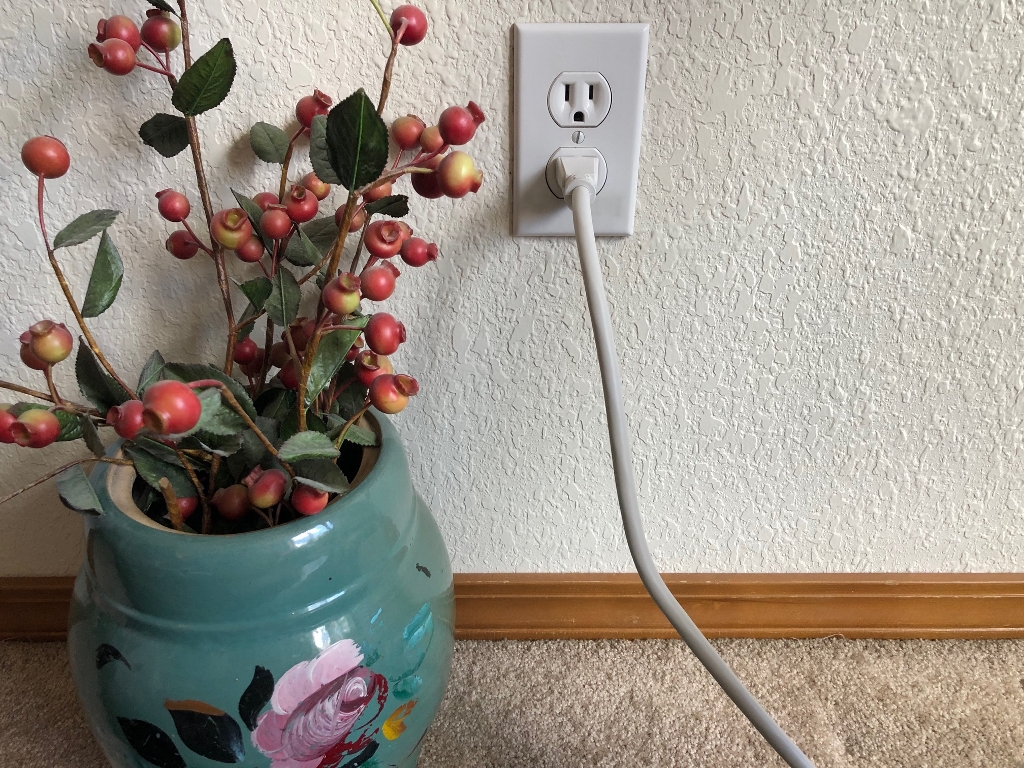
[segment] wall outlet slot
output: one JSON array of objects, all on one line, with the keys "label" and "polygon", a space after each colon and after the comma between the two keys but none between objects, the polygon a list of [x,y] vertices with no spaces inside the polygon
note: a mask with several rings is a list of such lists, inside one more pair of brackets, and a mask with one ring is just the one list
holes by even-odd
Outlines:
[{"label": "wall outlet slot", "polygon": [[572,214],[547,180],[548,164],[556,152],[585,152],[601,158],[600,190],[592,205],[596,235],[627,236],[633,233],[647,63],[648,25],[607,23],[563,24],[522,23],[514,25],[513,168],[512,231],[515,236],[574,236]]}]

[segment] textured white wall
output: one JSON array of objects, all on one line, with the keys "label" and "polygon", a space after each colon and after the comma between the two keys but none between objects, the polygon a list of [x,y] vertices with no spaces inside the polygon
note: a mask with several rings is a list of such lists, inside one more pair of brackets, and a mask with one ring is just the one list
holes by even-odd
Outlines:
[{"label": "textured white wall", "polygon": [[[438,268],[406,273],[395,307],[412,332],[399,364],[420,378],[425,392],[398,421],[409,447],[418,485],[437,514],[459,571],[617,571],[630,566],[615,508],[596,365],[574,252],[568,241],[509,239],[509,40],[514,21],[651,21],[652,43],[636,237],[601,243],[625,368],[643,503],[656,557],[664,569],[681,571],[1020,570],[1024,538],[1020,422],[1024,413],[1023,340],[1024,7],[1019,3],[680,3],[671,1],[430,2],[433,31],[427,42],[402,54],[390,116],[414,109],[428,118],[449,103],[477,99],[491,116],[472,148],[488,178],[479,196],[460,203],[415,204],[414,224],[443,247]],[[0,125],[0,258],[2,281],[0,376],[38,384],[18,363],[16,335],[39,316],[70,320],[46,267],[31,217],[32,186],[17,157],[24,138],[49,131],[68,142],[75,160],[69,176],[50,186],[54,226],[92,207],[119,207],[127,213],[112,230],[128,270],[121,297],[94,327],[116,361],[134,373],[155,345],[170,358],[216,350],[221,320],[209,263],[175,263],[160,247],[168,227],[156,217],[153,192],[189,181],[187,154],[166,162],[136,139],[138,125],[169,102],[155,75],[114,79],[93,68],[83,52],[97,17],[128,8],[141,16],[142,0],[115,6],[0,0]],[[264,3],[211,0],[194,4],[201,49],[225,33],[235,44],[241,72],[225,107],[200,120],[222,205],[230,183],[252,191],[269,184],[273,171],[252,158],[244,132],[257,118],[283,124],[295,99],[315,84],[339,97],[362,85],[375,90],[384,44],[369,2]],[[80,555],[79,524],[47,488],[0,510],[0,574],[71,573]],[[67,456],[0,447],[0,494]],[[66,260],[82,291],[93,251],[83,246]]]}]

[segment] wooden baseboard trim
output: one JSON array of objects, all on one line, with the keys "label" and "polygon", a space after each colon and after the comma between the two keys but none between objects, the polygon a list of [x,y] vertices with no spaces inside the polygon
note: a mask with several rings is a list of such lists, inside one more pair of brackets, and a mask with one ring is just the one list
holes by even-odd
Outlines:
[{"label": "wooden baseboard trim", "polygon": [[[1024,638],[1024,574],[666,574],[667,584],[697,624],[709,637],[794,638],[841,636],[852,638]],[[460,639],[544,639],[667,638],[676,636],[634,574],[456,574],[455,583],[457,612],[456,633]],[[63,640],[73,579],[57,577],[0,577],[0,639]]]}]

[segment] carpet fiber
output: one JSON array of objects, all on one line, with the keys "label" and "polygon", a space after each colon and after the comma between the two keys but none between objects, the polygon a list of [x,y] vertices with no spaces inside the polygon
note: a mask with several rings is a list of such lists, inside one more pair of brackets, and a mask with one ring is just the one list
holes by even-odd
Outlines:
[{"label": "carpet fiber", "polygon": [[[426,740],[420,768],[509,768],[664,767],[736,768],[740,766],[782,766],[679,641],[563,641],[559,642],[460,642],[457,647],[452,681],[444,707]],[[1024,641],[829,641],[717,641],[715,645],[820,768],[864,766],[1024,768]],[[4,768],[101,768],[106,765],[83,721],[72,688],[63,644],[0,643],[0,765]]]}]

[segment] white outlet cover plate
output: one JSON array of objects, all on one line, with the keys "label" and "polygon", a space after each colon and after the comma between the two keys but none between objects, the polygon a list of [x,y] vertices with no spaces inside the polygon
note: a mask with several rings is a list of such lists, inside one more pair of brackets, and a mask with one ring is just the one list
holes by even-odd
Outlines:
[{"label": "white outlet cover plate", "polygon": [[[589,23],[519,23],[514,25],[513,170],[512,230],[514,236],[574,236],[571,210],[549,190],[545,174],[547,162],[558,147],[592,147],[600,151],[607,161],[607,182],[592,204],[595,234],[607,236],[628,236],[633,234],[646,75],[649,28],[647,24]],[[559,127],[549,113],[548,96],[552,84],[562,72],[600,72],[610,84],[612,104],[607,118],[594,128]],[[584,132],[583,142],[576,144],[572,137],[576,130]]]}]

